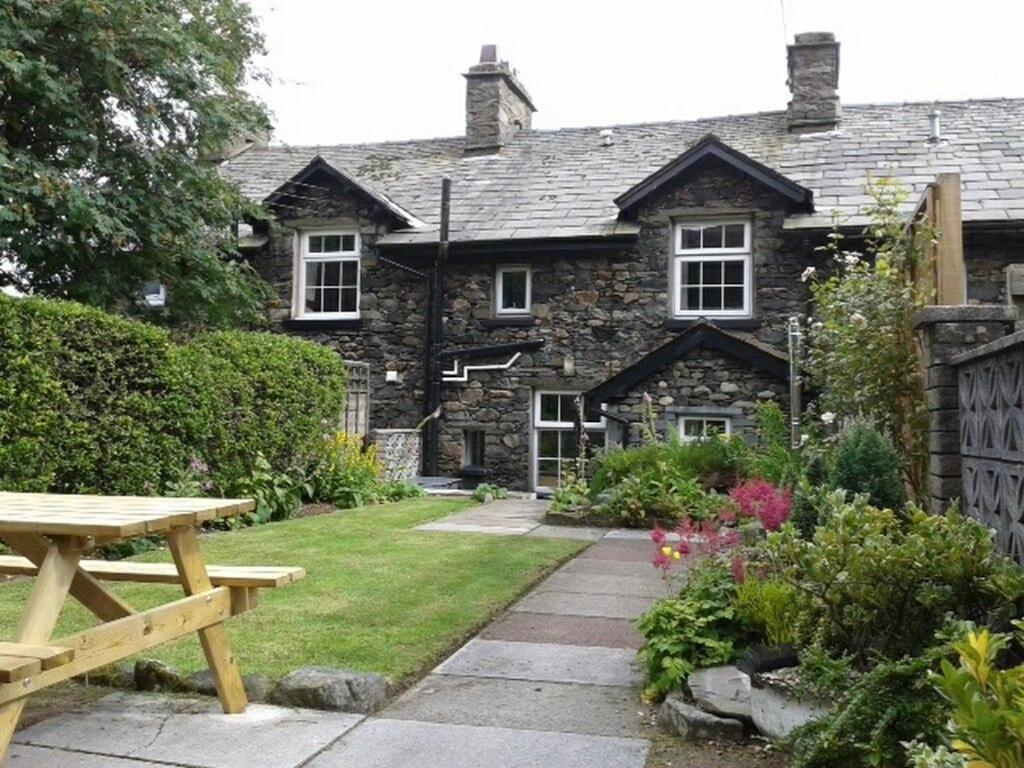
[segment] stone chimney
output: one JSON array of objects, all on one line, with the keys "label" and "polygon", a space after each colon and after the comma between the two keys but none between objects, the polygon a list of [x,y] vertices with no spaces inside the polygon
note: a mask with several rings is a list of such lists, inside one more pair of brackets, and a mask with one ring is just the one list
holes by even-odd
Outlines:
[{"label": "stone chimney", "polygon": [[789,130],[793,132],[824,131],[834,129],[840,120],[841,108],[837,93],[839,69],[839,45],[833,33],[823,32],[809,32],[796,35],[793,44],[788,46],[788,84],[792,97],[788,105],[787,114]]},{"label": "stone chimney", "polygon": [[528,93],[506,61],[499,61],[497,45],[484,45],[481,50],[480,62],[472,67],[464,75],[467,81],[466,102],[466,151],[473,153],[496,152],[520,131],[530,130],[532,114],[536,109]]}]

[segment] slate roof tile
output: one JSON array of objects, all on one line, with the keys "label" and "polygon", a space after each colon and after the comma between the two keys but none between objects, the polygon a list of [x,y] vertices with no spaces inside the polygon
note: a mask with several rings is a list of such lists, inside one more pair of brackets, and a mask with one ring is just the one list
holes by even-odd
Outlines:
[{"label": "slate roof tile", "polygon": [[[866,176],[893,175],[909,188],[907,207],[914,204],[928,182],[941,172],[962,172],[964,217],[967,222],[1021,217],[1024,177],[1024,98],[952,102],[862,105],[844,105],[840,130],[814,135],[789,134],[784,111],[697,120],[613,126],[613,145],[603,147],[599,131],[607,126],[532,131],[518,135],[496,155],[464,156],[462,137],[358,145],[254,147],[222,165],[224,176],[236,181],[245,195],[261,201],[319,154],[356,181],[378,191],[425,223],[424,230],[388,234],[384,242],[432,242],[439,215],[440,179],[446,173],[453,179],[451,232],[453,240],[486,240],[498,237],[579,236],[635,231],[628,223],[616,225],[614,199],[710,133],[737,150],[774,169],[814,192],[815,212],[790,215],[786,228],[830,227],[834,210],[850,225],[863,224]],[[928,115],[936,106],[942,113],[942,143],[928,144]]]}]

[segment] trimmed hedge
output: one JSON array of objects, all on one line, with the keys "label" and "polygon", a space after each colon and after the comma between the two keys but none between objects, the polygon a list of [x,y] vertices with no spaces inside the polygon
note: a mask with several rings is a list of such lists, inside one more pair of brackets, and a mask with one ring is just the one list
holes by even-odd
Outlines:
[{"label": "trimmed hedge", "polygon": [[337,354],[320,345],[280,335],[233,331],[201,334],[177,344],[167,331],[70,302],[0,297],[0,487],[7,490],[132,494],[158,492],[166,481],[179,476],[193,455],[207,463],[214,480],[231,481],[247,473],[260,452],[279,470],[305,461],[340,420],[345,400],[345,366]]}]

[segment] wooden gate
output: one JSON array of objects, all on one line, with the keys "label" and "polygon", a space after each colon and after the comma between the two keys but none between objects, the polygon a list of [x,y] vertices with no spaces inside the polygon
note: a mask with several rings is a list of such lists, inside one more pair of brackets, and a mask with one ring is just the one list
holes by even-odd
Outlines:
[{"label": "wooden gate", "polygon": [[352,361],[345,361],[347,369],[347,397],[344,418],[342,427],[346,433],[367,436],[369,428],[370,392],[370,367],[368,363]]}]

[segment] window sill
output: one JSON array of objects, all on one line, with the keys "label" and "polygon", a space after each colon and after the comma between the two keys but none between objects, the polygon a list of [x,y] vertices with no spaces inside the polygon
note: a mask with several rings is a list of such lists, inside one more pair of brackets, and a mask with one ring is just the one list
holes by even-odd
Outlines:
[{"label": "window sill", "polygon": [[484,322],[485,327],[491,328],[510,327],[530,327],[534,325],[535,318],[531,315],[510,315],[508,316],[498,316],[486,319]]},{"label": "window sill", "polygon": [[352,331],[361,330],[363,326],[362,318],[336,319],[294,318],[283,320],[282,327],[287,330],[305,331],[324,330],[348,330]]},{"label": "window sill", "polygon": [[722,329],[745,330],[752,330],[760,328],[762,324],[758,318],[719,318],[712,316],[699,318],[672,318],[664,320],[664,328],[671,330],[685,330],[701,322],[708,322]]}]

